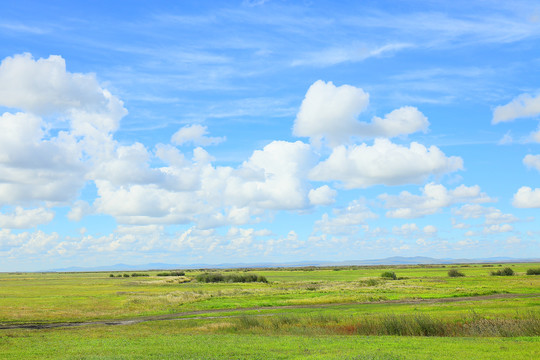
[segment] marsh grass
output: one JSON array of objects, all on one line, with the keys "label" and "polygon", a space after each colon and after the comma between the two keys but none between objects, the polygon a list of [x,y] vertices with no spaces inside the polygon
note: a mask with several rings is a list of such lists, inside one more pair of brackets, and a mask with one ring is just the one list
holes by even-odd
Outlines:
[{"label": "marsh grass", "polygon": [[462,337],[466,336],[483,337],[505,337],[540,336],[540,318],[537,312],[527,312],[513,317],[495,318],[483,317],[474,313],[470,315],[452,319],[439,318],[426,314],[380,314],[369,316],[356,317],[352,316],[346,317],[335,315],[317,315],[301,316],[297,315],[261,316],[241,316],[226,330],[236,332],[247,332],[281,334],[326,335],[360,335],[383,336],[415,336]]}]

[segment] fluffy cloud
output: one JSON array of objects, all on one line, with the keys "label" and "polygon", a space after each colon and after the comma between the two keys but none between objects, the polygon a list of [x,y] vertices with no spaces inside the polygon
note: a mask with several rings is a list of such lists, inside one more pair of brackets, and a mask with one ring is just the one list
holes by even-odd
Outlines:
[{"label": "fluffy cloud", "polygon": [[540,155],[533,155],[529,154],[524,157],[523,162],[528,168],[533,168],[539,171],[540,171]]},{"label": "fluffy cloud", "polygon": [[337,87],[331,82],[326,83],[320,80],[312,85],[308,90],[295,120],[293,131],[294,135],[299,136],[309,137],[313,143],[318,144],[325,138],[332,147],[345,143],[352,136],[365,138],[386,137],[393,137],[427,130],[429,123],[426,117],[414,107],[402,107],[391,112],[383,118],[374,117],[370,123],[357,121],[357,117],[368,106],[370,96],[361,89],[348,85],[344,85]]},{"label": "fluffy cloud", "polygon": [[500,210],[493,207],[485,207],[478,204],[465,204],[460,208],[453,211],[454,214],[460,216],[464,219],[476,219],[481,217],[485,217],[485,224],[488,225],[516,222],[520,219],[511,214],[505,214]]},{"label": "fluffy cloud", "polygon": [[308,90],[302,103],[294,124],[293,132],[295,136],[310,137],[313,142],[320,142],[324,137],[332,144],[339,144],[347,140],[351,134],[351,130],[356,128],[358,124],[356,118],[367,106],[369,102],[369,95],[361,89],[348,85],[337,87],[331,82],[326,83],[320,80],[311,85]]},{"label": "fluffy cloud", "polygon": [[392,218],[416,218],[437,213],[444,208],[460,202],[482,202],[493,201],[484,193],[482,193],[479,186],[473,186],[469,187],[462,185],[452,190],[449,190],[441,184],[428,183],[421,189],[422,195],[415,195],[405,191],[396,196],[385,194],[380,195],[378,198],[385,202],[385,207],[393,210],[386,212],[386,216]]},{"label": "fluffy cloud", "polygon": [[41,224],[45,224],[51,221],[54,217],[54,212],[43,208],[27,209],[20,207],[16,207],[14,212],[6,214],[0,214],[0,228],[14,229],[18,229],[31,228]]},{"label": "fluffy cloud", "polygon": [[408,224],[404,224],[399,227],[395,226],[393,227],[392,232],[393,234],[406,237],[418,232],[420,230],[418,226],[414,223],[406,223]]},{"label": "fluffy cloud", "polygon": [[[310,186],[306,180],[307,173],[314,163],[314,155],[310,146],[299,141],[294,143],[282,141],[274,141],[260,150],[256,150],[249,159],[236,168],[224,166],[215,168],[210,162],[211,158],[202,148],[195,149],[192,161],[187,161],[171,150],[160,147],[163,157],[177,157],[179,162],[158,169],[150,168],[148,164],[148,154],[143,146],[124,150],[126,157],[116,156],[95,181],[99,197],[94,204],[97,212],[112,215],[122,224],[181,223],[195,222],[202,228],[234,224],[239,225],[249,222],[252,216],[259,215],[266,210],[291,210],[302,209],[308,206]],[[332,189],[321,188],[310,194],[313,201],[331,201]]]},{"label": "fluffy cloud", "polygon": [[121,101],[100,86],[93,74],[67,73],[65,61],[62,57],[52,55],[48,58],[35,60],[29,53],[5,58],[0,65],[0,105],[18,109],[38,115],[60,114],[68,118],[71,123],[72,131],[78,135],[95,135],[101,132],[109,133],[116,130],[122,117],[127,113]]},{"label": "fluffy cloud", "polygon": [[528,94],[522,94],[507,104],[496,107],[493,113],[492,123],[495,124],[502,122],[506,122],[514,120],[517,118],[528,117],[532,117],[540,114],[540,95],[533,97]]},{"label": "fluffy cloud", "polygon": [[376,218],[377,217],[365,204],[363,200],[356,200],[349,203],[347,207],[340,209],[334,209],[333,212],[334,216],[330,217],[327,213],[323,214],[322,219],[315,222],[315,231],[325,234],[340,235],[351,235],[357,233],[360,229],[358,225],[364,224],[367,220]]},{"label": "fluffy cloud", "polygon": [[94,75],[90,74],[75,74],[67,72],[65,62],[62,57],[53,55],[46,59],[34,60],[30,54],[23,54],[5,58],[0,65],[0,97],[2,105],[23,110],[40,115],[48,115],[52,113],[65,112],[71,109],[80,108],[87,110],[101,107],[107,101]]},{"label": "fluffy cloud", "polygon": [[526,186],[522,186],[513,197],[513,201],[512,203],[514,207],[521,208],[540,208],[540,188],[533,189]]},{"label": "fluffy cloud", "polygon": [[493,234],[506,232],[510,232],[514,230],[513,226],[512,226],[508,224],[504,224],[500,225],[496,224],[488,227],[484,227],[483,232],[485,234]]},{"label": "fluffy cloud", "polygon": [[[64,60],[58,56],[35,60],[28,54],[5,58],[0,65],[0,106],[19,109],[25,112],[11,113],[4,113],[0,118],[0,205],[13,205],[29,203],[52,202],[67,202],[75,199],[87,180],[92,179],[90,169],[106,158],[115,144],[111,135],[118,127],[120,119],[127,113],[121,101],[99,85],[94,75],[70,73],[66,69]],[[67,130],[59,131],[53,137],[50,130],[66,122],[70,125]],[[46,116],[47,122],[39,116]]]},{"label": "fluffy cloud", "polygon": [[4,113],[0,118],[0,206],[39,201],[66,201],[74,198],[85,181],[86,166],[81,159],[82,151],[75,139],[65,132],[61,132],[55,137],[49,137],[44,129],[45,125],[39,117],[23,113]]},{"label": "fluffy cloud", "polygon": [[463,169],[463,160],[459,157],[446,157],[439,148],[432,146],[428,148],[413,141],[409,148],[395,144],[386,139],[376,139],[372,146],[364,144],[349,147],[341,146],[335,148],[327,159],[317,165],[310,173],[310,179],[321,181],[329,181],[336,180],[342,182],[346,188],[363,188],[378,184],[393,185],[398,185],[422,182],[431,175],[439,175]]},{"label": "fluffy cloud", "polygon": [[193,143],[193,145],[199,145],[204,146],[217,144],[224,141],[226,139],[223,137],[210,137],[206,136],[208,133],[207,127],[198,124],[194,124],[185,126],[176,132],[171,138],[172,143],[178,145],[182,145],[188,143]]},{"label": "fluffy cloud", "polygon": [[335,202],[335,196],[337,195],[337,191],[331,189],[328,185],[324,185],[316,189],[311,189],[308,194],[309,201],[313,205],[329,205]]},{"label": "fluffy cloud", "polygon": [[424,233],[428,235],[432,235],[436,234],[438,230],[437,227],[436,227],[432,225],[428,225],[423,228]]}]

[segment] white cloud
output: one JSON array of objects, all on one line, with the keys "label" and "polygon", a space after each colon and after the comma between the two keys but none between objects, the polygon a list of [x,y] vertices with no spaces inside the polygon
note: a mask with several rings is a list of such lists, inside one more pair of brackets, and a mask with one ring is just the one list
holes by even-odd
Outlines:
[{"label": "white cloud", "polygon": [[80,146],[74,138],[64,132],[60,132],[57,137],[48,137],[41,119],[33,115],[21,113],[4,113],[0,118],[0,206],[39,201],[66,201],[74,198],[85,181],[86,166],[81,159],[82,155]]},{"label": "white cloud", "polygon": [[91,213],[92,213],[93,209],[92,208],[86,201],[78,200],[72,205],[70,210],[67,215],[67,218],[72,221],[79,221],[85,216]]},{"label": "white cloud", "polygon": [[310,173],[310,179],[321,181],[329,181],[336,180],[342,182],[345,188],[364,188],[378,184],[393,185],[409,184],[422,182],[431,175],[441,175],[463,169],[463,160],[459,157],[446,157],[436,146],[431,146],[429,149],[420,144],[413,142],[409,148],[395,144],[386,139],[376,139],[373,146],[363,144],[349,147],[341,146],[335,148],[330,156],[315,167]]},{"label": "white cloud", "polygon": [[423,228],[424,233],[428,235],[433,235],[437,233],[438,231],[437,227],[436,227],[432,225],[428,225]]},{"label": "white cloud", "polygon": [[107,100],[104,96],[102,91],[93,74],[80,74],[67,72],[64,59],[60,56],[52,55],[46,59],[41,58],[35,61],[29,53],[5,58],[0,65],[0,102],[5,106],[19,109],[40,115],[46,115],[59,112],[63,113],[71,109],[80,108],[89,110],[102,107]]},{"label": "white cloud", "polygon": [[356,118],[367,106],[369,102],[369,95],[359,88],[348,85],[344,85],[337,87],[331,82],[326,83],[320,80],[312,84],[308,90],[302,103],[294,124],[293,132],[295,136],[310,137],[312,142],[320,142],[324,137],[332,144],[338,144],[347,141],[353,128],[354,130],[358,124]]},{"label": "white cloud", "polygon": [[29,209],[25,209],[21,207],[16,207],[14,212],[6,214],[0,214],[0,228],[15,229],[21,229],[30,228],[34,227],[38,225],[45,224],[53,220],[54,216],[55,215],[53,211],[42,208]]},{"label": "white cloud", "polygon": [[537,116],[540,112],[540,95],[533,97],[528,94],[522,94],[507,104],[496,107],[493,113],[492,123],[495,124],[502,122],[506,122],[514,120],[518,118]]},{"label": "white cloud", "polygon": [[330,66],[346,62],[357,62],[362,61],[371,57],[377,57],[386,54],[395,52],[407,48],[414,46],[406,43],[392,43],[386,45],[370,49],[365,46],[349,46],[328,49],[321,51],[307,54],[304,58],[292,61],[292,66],[302,66],[306,65],[311,66]]},{"label": "white cloud", "polygon": [[348,206],[342,209],[334,209],[333,211],[334,217],[330,217],[327,213],[323,214],[322,219],[315,222],[315,231],[325,234],[340,235],[347,234],[351,235],[359,231],[359,225],[364,224],[367,220],[376,218],[377,217],[365,204],[363,200],[355,200],[348,204]]},{"label": "white cloud", "polygon": [[[159,156],[178,158],[178,162],[156,169],[148,167],[149,153],[142,147],[125,148],[126,157],[119,156],[117,150],[111,164],[98,173],[100,177],[95,179],[99,197],[94,204],[97,212],[114,216],[120,224],[153,224],[186,223],[195,222],[201,229],[227,225],[241,225],[251,221],[253,216],[261,215],[266,210],[290,210],[303,209],[309,206],[309,192],[310,186],[307,180],[307,172],[314,164],[314,155],[310,146],[299,141],[293,143],[282,141],[274,141],[260,150],[254,151],[251,157],[237,168],[227,167],[214,167],[211,163],[212,157],[201,148],[194,149],[192,162],[187,161],[169,148],[160,147]],[[323,188],[316,193],[319,201],[329,201],[333,190]],[[117,163],[125,160],[125,164]],[[312,193],[312,198],[317,197]]]},{"label": "white cloud", "polygon": [[27,254],[33,254],[42,253],[59,239],[58,233],[47,234],[41,231],[14,233],[10,230],[6,229],[0,229],[0,251],[4,251],[13,256],[23,256]]},{"label": "white cloud", "polygon": [[506,224],[498,225],[500,224],[496,224],[488,227],[484,227],[483,232],[485,234],[493,234],[505,232],[509,232],[514,230],[513,226]]},{"label": "white cloud", "polygon": [[393,234],[401,236],[409,236],[420,231],[419,227],[414,223],[408,223],[400,226],[401,227],[394,226],[392,230]]},{"label": "white cloud", "polygon": [[308,194],[309,201],[313,205],[329,205],[335,202],[335,198],[337,194],[337,190],[331,189],[328,185],[324,185],[316,189],[311,189]]},{"label": "white cloud", "polygon": [[311,85],[308,90],[296,118],[293,130],[294,135],[309,137],[312,143],[318,145],[325,138],[331,147],[347,142],[351,136],[364,138],[387,137],[392,137],[409,134],[419,131],[426,131],[429,125],[427,118],[416,108],[408,106],[397,109],[387,114],[384,118],[374,117],[370,123],[357,121],[357,117],[368,106],[370,96],[361,89],[348,85],[344,85],[337,87],[331,82],[326,83],[320,80]]},{"label": "white cloud", "polygon": [[171,138],[171,142],[177,145],[182,145],[187,143],[191,143],[194,145],[202,145],[200,146],[214,145],[222,142],[226,139],[223,137],[210,137],[206,136],[208,133],[207,127],[198,124],[194,124],[185,126],[176,132]]},{"label": "white cloud", "polygon": [[512,203],[514,207],[521,208],[540,208],[540,188],[533,189],[526,186],[522,186],[513,197],[513,201]]},{"label": "white cloud", "polygon": [[523,162],[528,168],[533,168],[539,171],[540,171],[540,155],[533,155],[529,154],[524,157]]},{"label": "white cloud", "polygon": [[491,200],[485,193],[482,193],[479,186],[473,186],[469,187],[461,185],[452,190],[449,190],[441,184],[428,183],[421,189],[422,195],[415,195],[405,191],[396,196],[385,194],[380,195],[379,199],[384,200],[386,208],[393,209],[386,213],[386,217],[397,218],[416,218],[437,213],[444,208],[460,202],[485,202]]},{"label": "white cloud", "polygon": [[481,217],[485,217],[485,223],[486,225],[507,223],[516,222],[520,219],[511,214],[505,214],[500,210],[496,208],[492,207],[485,207],[478,204],[464,204],[461,208],[453,210],[453,213],[460,216],[464,219],[476,219]]}]

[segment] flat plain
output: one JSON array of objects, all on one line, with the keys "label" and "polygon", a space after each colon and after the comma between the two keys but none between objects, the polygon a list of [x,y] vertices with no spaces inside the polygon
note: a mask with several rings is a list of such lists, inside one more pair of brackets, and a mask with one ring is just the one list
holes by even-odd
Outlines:
[{"label": "flat plain", "polygon": [[[540,275],[527,275],[527,270],[540,268],[540,264],[523,263],[519,264],[482,264],[391,266],[355,266],[324,268],[233,269],[225,270],[186,270],[184,275],[163,276],[163,271],[129,272],[47,273],[0,273],[0,358],[13,359],[295,359],[454,359],[459,357],[481,359],[531,359],[540,357]],[[196,278],[205,272],[242,276],[255,274],[268,282],[227,282],[205,283]],[[510,268],[514,274],[510,276],[494,276],[490,273]],[[449,277],[451,269],[465,276]]]}]

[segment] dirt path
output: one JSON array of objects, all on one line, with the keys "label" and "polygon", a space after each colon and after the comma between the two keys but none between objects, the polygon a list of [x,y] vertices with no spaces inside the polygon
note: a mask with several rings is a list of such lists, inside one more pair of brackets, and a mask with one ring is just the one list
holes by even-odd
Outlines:
[{"label": "dirt path", "polygon": [[[39,323],[11,324],[0,324],[0,329],[44,329],[64,327],[74,327],[94,325],[127,325],[150,321],[171,320],[183,320],[204,319],[223,318],[223,316],[216,316],[212,317],[204,316],[192,316],[199,315],[217,313],[230,313],[242,311],[258,311],[288,309],[319,308],[376,304],[421,304],[446,303],[489,300],[509,298],[540,297],[540,293],[534,294],[499,294],[465,297],[440,298],[426,299],[387,300],[370,302],[339,303],[299,305],[288,305],[268,307],[249,307],[230,309],[214,309],[194,311],[189,311],[169,314],[139,317],[129,319],[103,320],[79,322]],[[251,316],[261,316],[261,314],[256,314]],[[234,317],[239,315],[229,316]]]}]

